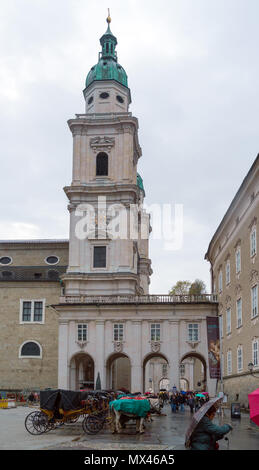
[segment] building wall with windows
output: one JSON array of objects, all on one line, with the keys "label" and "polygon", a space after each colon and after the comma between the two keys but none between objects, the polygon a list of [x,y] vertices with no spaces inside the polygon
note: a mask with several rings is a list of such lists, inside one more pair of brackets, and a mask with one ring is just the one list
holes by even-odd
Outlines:
[{"label": "building wall with windows", "polygon": [[248,364],[253,361],[255,374],[259,377],[258,351],[259,329],[259,304],[258,300],[259,286],[259,168],[259,158],[258,155],[241,185],[211,241],[205,258],[211,262],[211,281],[213,292],[218,295],[220,325],[223,357],[224,361],[222,365],[224,386],[225,393],[229,396],[230,402],[237,399],[247,405],[248,401],[247,394],[258,386],[258,379],[252,377],[248,370]]},{"label": "building wall with windows", "polygon": [[[46,241],[29,240],[25,241],[0,241],[0,317],[1,321],[0,336],[0,390],[22,390],[31,389],[36,390],[48,387],[57,387],[58,379],[57,373],[58,369],[58,319],[57,314],[49,305],[57,302],[61,294],[62,287],[60,283],[60,276],[66,269],[68,258],[68,241]],[[9,275],[3,275],[7,271]]]}]

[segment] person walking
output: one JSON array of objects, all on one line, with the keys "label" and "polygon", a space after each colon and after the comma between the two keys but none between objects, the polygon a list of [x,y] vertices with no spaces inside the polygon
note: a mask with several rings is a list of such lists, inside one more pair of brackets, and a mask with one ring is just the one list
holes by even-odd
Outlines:
[{"label": "person walking", "polygon": [[191,437],[190,442],[190,450],[218,450],[219,446],[217,441],[223,438],[229,431],[233,429],[231,425],[227,424],[220,426],[216,425],[212,422],[215,416],[217,408],[214,406],[212,406],[201,420],[194,431]]},{"label": "person walking", "polygon": [[193,411],[195,404],[195,400],[193,396],[194,395],[191,395],[188,401],[188,404],[190,408],[190,412],[193,413]]},{"label": "person walking", "polygon": [[184,406],[185,401],[185,397],[181,394],[180,393],[179,397],[180,411],[183,412],[185,411]]},{"label": "person walking", "polygon": [[170,400],[170,401],[172,412],[172,413],[176,412],[176,397],[173,393]]}]

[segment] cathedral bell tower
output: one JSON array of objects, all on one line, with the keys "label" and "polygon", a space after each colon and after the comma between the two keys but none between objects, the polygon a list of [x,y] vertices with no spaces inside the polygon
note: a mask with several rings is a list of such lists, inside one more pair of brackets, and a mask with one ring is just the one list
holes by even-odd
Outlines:
[{"label": "cathedral bell tower", "polygon": [[150,229],[149,217],[142,206],[145,193],[142,179],[137,173],[137,163],[142,154],[138,139],[138,121],[129,111],[131,96],[126,73],[117,60],[116,44],[117,40],[110,30],[111,17],[107,17],[108,28],[100,40],[102,49],[99,55],[97,64],[92,67],[87,76],[84,90],[85,106],[85,114],[77,114],[75,118],[67,121],[73,137],[73,172],[71,185],[63,188],[69,200],[70,224],[69,251],[69,263],[67,271],[63,278],[66,296],[85,295],[89,296],[104,295],[135,295],[148,294],[149,278],[152,273],[148,251],[148,240]]}]

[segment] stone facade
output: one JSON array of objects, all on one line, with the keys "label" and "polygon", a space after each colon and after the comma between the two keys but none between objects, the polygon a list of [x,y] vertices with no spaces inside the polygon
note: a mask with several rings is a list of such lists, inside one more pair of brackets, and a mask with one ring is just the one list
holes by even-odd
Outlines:
[{"label": "stone facade", "polygon": [[[58,349],[58,320],[56,312],[48,306],[58,301],[61,291],[59,278],[49,279],[48,272],[54,270],[58,273],[65,271],[68,263],[68,241],[45,241],[28,240],[24,241],[0,241],[0,276],[4,272],[14,273],[14,278],[1,278],[0,285],[0,316],[1,320],[0,341],[0,390],[37,390],[47,387],[57,387]],[[22,301],[32,302],[37,301],[42,301],[42,321],[36,321],[31,317],[31,321],[23,321],[22,314]],[[30,357],[25,356],[21,357],[21,346],[29,342],[37,343],[40,349],[40,356]],[[47,264],[45,260],[50,256],[57,256],[58,263],[54,265]],[[7,265],[1,263],[2,258],[10,258],[12,262]],[[37,276],[41,273],[41,281]]]},{"label": "stone facade", "polygon": [[[211,280],[213,292],[218,295],[222,342],[222,369],[224,385],[224,391],[228,396],[229,401],[239,400],[243,404],[248,405],[248,399],[247,394],[259,386],[259,366],[258,359],[254,368],[257,378],[252,377],[248,370],[248,364],[255,361],[257,355],[253,351],[254,344],[258,346],[259,340],[258,291],[259,279],[258,235],[259,231],[259,157],[257,156],[210,243],[206,258],[211,264]],[[253,294],[255,304],[253,313]]]}]

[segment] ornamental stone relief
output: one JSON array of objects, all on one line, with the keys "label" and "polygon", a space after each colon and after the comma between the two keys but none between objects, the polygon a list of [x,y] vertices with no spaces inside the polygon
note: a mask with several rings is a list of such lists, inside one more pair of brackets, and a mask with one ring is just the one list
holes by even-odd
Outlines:
[{"label": "ornamental stone relief", "polygon": [[225,302],[226,305],[231,302],[231,297],[228,295],[226,295]]},{"label": "ornamental stone relief", "polygon": [[98,137],[91,138],[90,141],[90,145],[92,149],[93,147],[94,152],[104,151],[110,151],[111,149],[115,144],[115,138],[96,136]]},{"label": "ornamental stone relief", "polygon": [[250,273],[250,283],[258,282],[259,278],[258,275],[258,271],[256,270],[252,270]]},{"label": "ornamental stone relief", "polygon": [[114,341],[114,352],[117,352],[118,353],[123,351],[123,342],[121,341]]},{"label": "ornamental stone relief", "polygon": [[236,284],[235,290],[235,294],[238,295],[241,293],[242,289],[241,285],[239,283],[237,286]]},{"label": "ornamental stone relief", "polygon": [[155,353],[156,353],[160,352],[161,344],[159,341],[151,341],[151,351]]},{"label": "ornamental stone relief", "polygon": [[76,341],[77,344],[81,350],[85,348],[84,347],[87,345],[87,341]]}]

